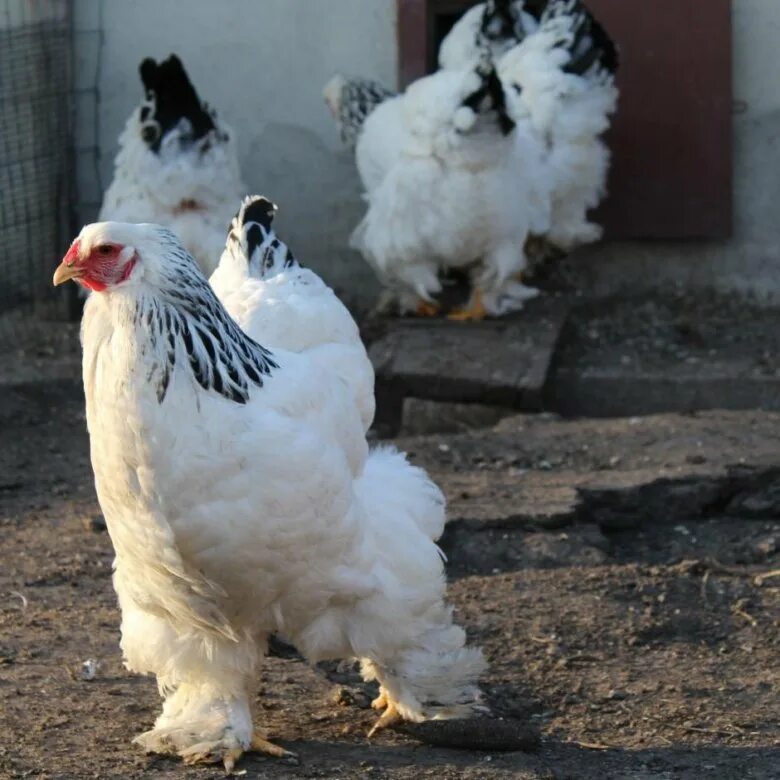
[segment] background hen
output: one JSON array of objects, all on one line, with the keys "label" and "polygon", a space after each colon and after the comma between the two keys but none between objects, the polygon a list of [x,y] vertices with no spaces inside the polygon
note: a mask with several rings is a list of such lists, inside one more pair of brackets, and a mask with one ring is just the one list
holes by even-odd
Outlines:
[{"label": "background hen", "polygon": [[224,243],[224,230],[234,212],[236,203],[245,191],[240,177],[234,134],[199,97],[178,57],[172,55],[160,64],[146,58],[139,67],[145,93],[144,100],[131,114],[119,139],[119,151],[116,157],[114,177],[104,196],[99,219],[135,222],[153,222],[169,226],[180,238],[206,274],[214,270]]},{"label": "background hen", "polygon": [[[501,313],[519,307],[536,292],[522,285],[518,277],[527,264],[523,247],[529,233],[547,229],[547,200],[538,165],[542,153],[527,126],[517,126],[507,113],[503,87],[492,67],[455,71],[440,71],[411,85],[395,105],[401,127],[401,149],[378,187],[367,193],[368,212],[353,234],[352,243],[376,270],[381,280],[398,296],[402,310],[429,313],[435,309],[434,297],[441,291],[440,270],[465,269],[470,273],[473,286],[472,299],[464,310],[451,316],[468,318]],[[369,142],[371,129],[367,121],[361,141]],[[376,117],[387,101],[371,115]]]},{"label": "background hen", "polygon": [[373,368],[360,337],[358,326],[345,306],[315,272],[301,266],[287,245],[278,238],[272,227],[276,206],[262,196],[248,196],[232,221],[220,263],[210,279],[211,286],[229,313],[249,336],[273,348],[277,347],[296,352],[304,352],[321,365],[344,379],[353,394],[366,432],[372,423],[375,409]]}]

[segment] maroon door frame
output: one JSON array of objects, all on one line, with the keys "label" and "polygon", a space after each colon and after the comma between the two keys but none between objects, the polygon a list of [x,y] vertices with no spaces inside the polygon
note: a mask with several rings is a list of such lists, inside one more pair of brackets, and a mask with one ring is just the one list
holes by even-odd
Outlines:
[{"label": "maroon door frame", "polygon": [[[732,83],[731,0],[587,0],[587,4],[619,44],[622,62],[617,81],[621,91],[619,109],[606,139],[613,153],[608,196],[594,217],[605,225],[607,238],[650,238],[659,239],[728,238],[732,231]],[[475,4],[475,0],[397,0],[398,26],[399,79],[402,87],[429,71],[435,59],[434,22],[436,15],[461,11]]]}]

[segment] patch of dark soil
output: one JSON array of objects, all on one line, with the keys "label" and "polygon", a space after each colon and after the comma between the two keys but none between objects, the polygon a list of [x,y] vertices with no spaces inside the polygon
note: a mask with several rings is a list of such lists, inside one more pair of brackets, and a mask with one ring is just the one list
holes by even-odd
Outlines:
[{"label": "patch of dark soil", "polygon": [[[536,753],[457,750],[423,745],[405,734],[385,732],[369,742],[365,736],[376,716],[368,703],[375,691],[358,680],[351,668],[310,669],[292,654],[267,659],[262,668],[256,716],[271,736],[303,757],[298,767],[250,755],[238,765],[250,777],[307,778],[391,778],[572,780],[643,779],[776,778],[780,730],[778,656],[780,649],[780,577],[760,577],[777,566],[777,523],[764,510],[748,521],[742,515],[684,520],[685,533],[668,524],[606,534],[596,522],[553,530],[456,525],[446,545],[452,559],[450,593],[457,619],[486,653],[491,668],[484,681],[485,699],[495,717],[513,719],[542,733],[542,743]],[[112,551],[108,534],[101,530],[88,459],[88,445],[79,392],[56,391],[51,398],[21,395],[15,413],[3,418],[0,429],[0,472],[7,489],[0,491],[2,554],[0,589],[0,777],[71,778],[222,778],[220,767],[186,767],[180,761],[144,756],[130,739],[152,723],[161,703],[153,680],[130,675],[122,666],[118,643],[119,616],[110,578]],[[643,458],[614,430],[590,426],[589,452],[572,443],[570,431],[516,422],[495,432],[505,443],[476,438],[441,451],[445,438],[415,443],[418,460],[432,467],[456,507],[456,465],[472,470],[478,457],[487,502],[496,479],[506,486],[512,468],[554,473],[557,461],[585,472],[617,455],[632,463]],[[627,430],[646,438],[646,453],[676,466],[681,446],[663,444],[678,428],[622,422]],[[750,420],[726,419],[731,434],[748,449],[760,440]],[[95,679],[85,680],[79,670],[88,658],[98,662]],[[713,431],[718,416],[708,418],[706,430]]]}]

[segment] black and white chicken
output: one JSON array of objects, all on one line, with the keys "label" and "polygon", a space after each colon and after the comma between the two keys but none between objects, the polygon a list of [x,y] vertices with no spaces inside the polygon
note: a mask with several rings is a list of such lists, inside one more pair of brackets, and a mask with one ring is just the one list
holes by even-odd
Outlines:
[{"label": "black and white chicken", "polygon": [[374,372],[362,341],[358,327],[347,308],[315,272],[301,266],[289,248],[276,234],[271,224],[277,207],[263,196],[247,196],[233,220],[219,264],[210,279],[211,286],[228,312],[248,335],[269,347],[307,354],[324,367],[337,373],[352,391],[366,432],[372,423],[375,411]]},{"label": "black and white chicken", "polygon": [[479,650],[468,647],[446,604],[442,557],[435,541],[445,524],[443,495],[420,468],[411,467],[400,452],[380,449],[369,455],[360,415],[345,381],[306,354],[266,348],[245,334],[228,314],[194,261],[171,230],[157,225],[107,222],[85,226],[54,274],[54,285],[73,279],[93,291],[86,302],[82,327],[84,391],[96,489],[115,551],[114,584],[122,611],[121,646],[127,667],[139,673],[155,675],[165,705],[153,728],[136,739],[148,751],[178,755],[190,762],[223,761],[229,771],[244,750],[255,749],[282,757],[288,752],[268,741],[252,722],[259,668],[269,634],[278,633],[310,660],[358,658],[364,678],[381,684],[375,706],[384,710],[375,729],[401,718],[414,721],[462,715],[472,711],[484,662]]},{"label": "black and white chicken", "polygon": [[145,95],[141,103],[132,113],[120,137],[114,177],[104,196],[99,219],[135,222],[154,222],[170,227],[180,238],[206,274],[213,272],[224,243],[224,232],[245,189],[240,177],[234,132],[199,97],[178,57],[173,55],[159,63],[147,57],[139,67]]},{"label": "black and white chicken", "polygon": [[357,169],[365,193],[369,194],[377,188],[388,171],[400,156],[404,140],[403,98],[376,81],[359,78],[348,78],[336,73],[324,88],[325,101],[338,126],[342,140],[348,147],[354,150]]}]

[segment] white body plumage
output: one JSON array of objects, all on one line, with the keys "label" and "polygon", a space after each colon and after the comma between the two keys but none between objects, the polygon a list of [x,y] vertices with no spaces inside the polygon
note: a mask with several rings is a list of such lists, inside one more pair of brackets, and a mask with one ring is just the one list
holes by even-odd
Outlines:
[{"label": "white body plumage", "polygon": [[551,186],[551,222],[548,237],[550,242],[565,250],[598,240],[602,233],[601,227],[588,220],[587,211],[597,206],[605,194],[610,158],[609,150],[601,137],[609,127],[610,119],[616,108],[618,93],[611,74],[596,71],[583,75],[568,73],[564,69],[572,55],[562,43],[572,39],[571,17],[561,16],[545,22],[540,29],[504,55],[498,65],[499,75],[506,85],[511,115],[518,119],[529,118],[538,137],[543,140],[548,151],[545,159]]},{"label": "white body plumage", "polygon": [[[465,12],[442,43],[439,52],[440,67],[448,69],[461,68],[487,55],[497,66],[500,77],[505,86],[510,115],[519,123],[531,121],[534,132],[545,150],[544,165],[550,200],[550,226],[545,238],[564,252],[597,240],[602,236],[602,228],[588,219],[588,211],[597,206],[606,193],[606,181],[610,160],[609,150],[601,138],[616,108],[618,94],[612,73],[596,65],[580,73],[566,72],[572,59],[603,46],[615,49],[604,32],[602,40],[595,40],[593,33],[583,35],[581,29],[595,22],[579,0],[551,0],[533,3],[534,16],[526,11],[533,5],[525,0],[517,0],[513,3],[478,4]],[[486,21],[486,9],[493,13],[495,25],[506,13],[514,17],[514,27],[491,39],[480,33]]]}]

